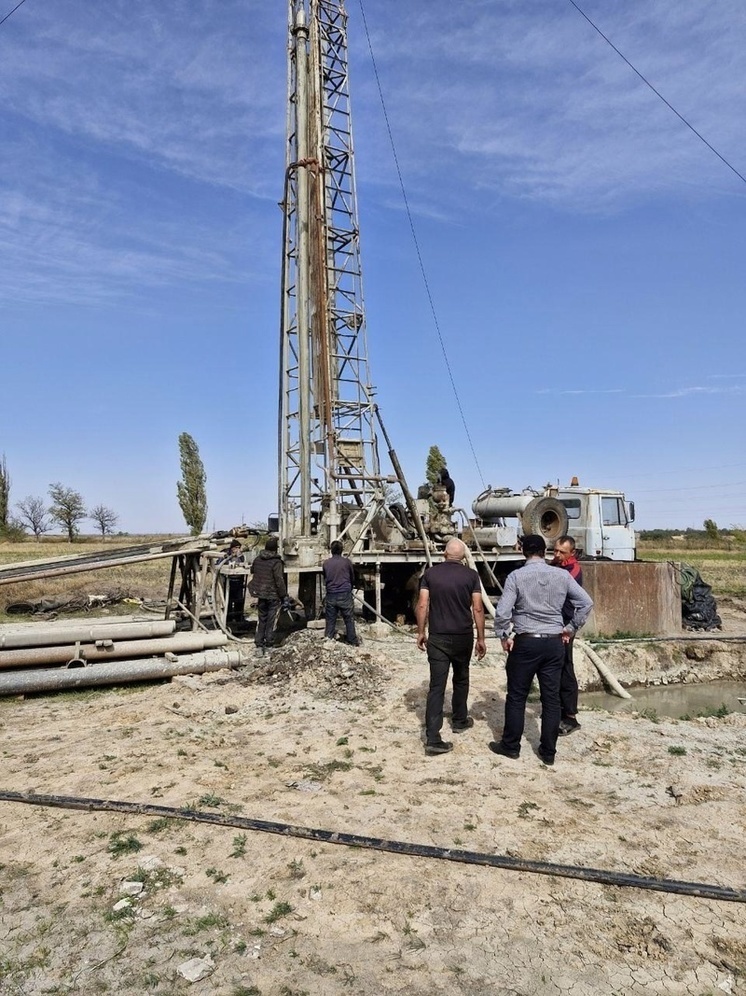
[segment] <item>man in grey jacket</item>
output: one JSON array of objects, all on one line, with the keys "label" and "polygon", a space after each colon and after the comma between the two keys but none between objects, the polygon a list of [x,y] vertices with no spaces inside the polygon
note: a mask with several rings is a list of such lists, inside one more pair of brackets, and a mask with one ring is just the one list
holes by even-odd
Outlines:
[{"label": "man in grey jacket", "polygon": [[[507,683],[504,730],[500,741],[488,744],[493,753],[515,759],[519,757],[525,719],[525,705],[534,676],[538,677],[542,707],[539,758],[547,765],[554,764],[560,721],[559,692],[565,645],[585,622],[593,606],[592,600],[567,571],[548,565],[545,559],[546,545],[542,536],[527,535],[522,538],[522,548],[527,564],[508,575],[502,595],[496,607],[495,630],[508,654],[506,665]],[[567,623],[563,623],[563,610],[566,600],[574,612]]]}]

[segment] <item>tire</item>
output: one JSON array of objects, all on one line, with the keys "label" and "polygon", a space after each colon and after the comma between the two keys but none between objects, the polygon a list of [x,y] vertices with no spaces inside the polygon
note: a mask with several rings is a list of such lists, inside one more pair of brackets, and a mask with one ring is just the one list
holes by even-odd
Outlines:
[{"label": "tire", "polygon": [[558,499],[547,497],[540,497],[532,500],[526,507],[521,516],[524,535],[533,534],[542,536],[548,544],[553,543],[560,537],[566,534],[568,529],[568,517],[566,508]]}]

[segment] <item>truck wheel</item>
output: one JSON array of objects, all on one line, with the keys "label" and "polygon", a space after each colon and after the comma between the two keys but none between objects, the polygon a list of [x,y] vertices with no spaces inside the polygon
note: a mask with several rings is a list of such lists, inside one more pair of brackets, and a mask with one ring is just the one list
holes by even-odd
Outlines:
[{"label": "truck wheel", "polygon": [[548,544],[553,543],[561,536],[567,533],[568,525],[567,509],[558,499],[550,497],[539,497],[534,499],[527,505],[522,514],[523,534],[533,534],[542,536]]}]

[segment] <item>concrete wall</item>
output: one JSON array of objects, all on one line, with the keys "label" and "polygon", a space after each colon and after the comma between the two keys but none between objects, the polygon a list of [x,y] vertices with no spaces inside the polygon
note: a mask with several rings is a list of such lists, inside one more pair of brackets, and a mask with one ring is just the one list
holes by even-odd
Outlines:
[{"label": "concrete wall", "polygon": [[674,567],[671,563],[582,561],[584,586],[594,601],[594,609],[581,635],[611,635],[618,632],[640,635],[673,636],[681,634],[682,628],[680,583]]}]

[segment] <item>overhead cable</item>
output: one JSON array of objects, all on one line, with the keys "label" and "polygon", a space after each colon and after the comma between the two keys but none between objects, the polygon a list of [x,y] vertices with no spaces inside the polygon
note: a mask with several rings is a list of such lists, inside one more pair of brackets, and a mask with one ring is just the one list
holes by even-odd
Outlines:
[{"label": "overhead cable", "polygon": [[0,19],[0,25],[2,25],[26,0],[21,0],[10,12]]},{"label": "overhead cable", "polygon": [[420,270],[441,350],[462,423],[477,471],[483,487],[486,488],[485,481],[479,462],[465,416],[442,333],[423,259],[404,182],[391,126],[385,102],[364,8],[363,0],[360,0],[361,13],[380,101],[401,191]]},{"label": "overhead cable", "polygon": [[656,88],[626,57],[580,7],[574,0],[567,0],[627,65],[680,120],[698,138],[741,180],[746,184],[746,177],[733,166]]}]

